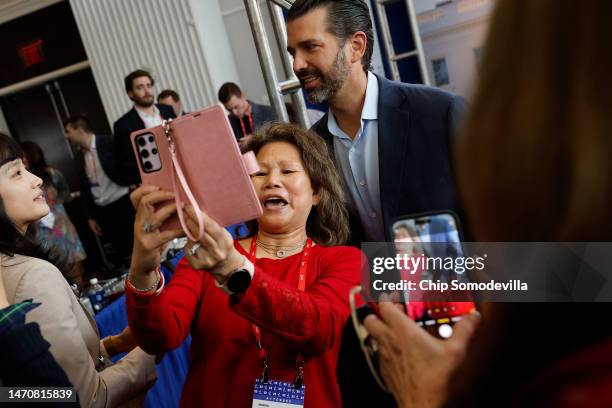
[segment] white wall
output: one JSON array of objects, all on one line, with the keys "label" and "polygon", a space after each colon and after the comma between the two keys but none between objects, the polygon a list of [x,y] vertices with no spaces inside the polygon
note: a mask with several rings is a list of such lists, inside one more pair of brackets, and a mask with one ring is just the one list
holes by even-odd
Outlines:
[{"label": "white wall", "polygon": [[227,46],[222,24],[210,24],[216,20],[220,21],[219,9],[187,0],[70,0],[71,5],[103,104],[110,124],[132,107],[132,103],[125,93],[123,79],[128,73],[136,69],[143,68],[151,71],[156,79],[156,93],[167,87],[175,90],[180,94],[185,110],[192,111],[216,103],[216,91],[213,86],[219,82],[220,70],[224,69],[233,77],[234,62],[225,50]]},{"label": "white wall", "polygon": [[440,37],[431,38],[424,42],[424,51],[427,61],[430,76],[433,86],[435,83],[432,60],[445,57],[449,74],[450,84],[441,87],[468,98],[470,98],[477,75],[476,57],[473,50],[482,46],[485,31],[485,27],[481,25],[473,25]]},{"label": "white wall", "polygon": [[[235,62],[239,78],[238,84],[252,101],[269,104],[267,92],[255,45],[243,0],[218,0]],[[280,81],[287,79],[284,74],[282,64],[269,14],[268,6],[265,1],[260,0],[259,2],[271,47],[277,75]],[[228,75],[228,81],[232,80]]]},{"label": "white wall", "polygon": [[446,59],[450,83],[441,87],[470,99],[478,73],[474,49],[482,47],[485,40],[490,14],[493,4],[492,0],[460,0],[419,15],[419,26],[432,85],[435,85],[435,79],[432,60],[442,58]]},{"label": "white wall", "polygon": [[213,93],[213,98],[216,102],[216,92],[223,83],[230,81],[235,82],[239,81],[239,76],[230,43],[225,24],[222,17],[221,10],[218,0],[190,0],[190,3],[196,25],[196,29],[204,52]]},{"label": "white wall", "polygon": [[435,5],[441,1],[438,0],[414,0],[414,5],[416,14],[419,14],[433,9],[437,6]]}]

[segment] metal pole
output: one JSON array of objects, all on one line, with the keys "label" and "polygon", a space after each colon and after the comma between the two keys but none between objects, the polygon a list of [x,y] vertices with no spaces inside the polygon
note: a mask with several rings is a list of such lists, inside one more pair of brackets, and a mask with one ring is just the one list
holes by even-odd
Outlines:
[{"label": "metal pole", "polygon": [[64,97],[63,93],[59,84],[58,81],[54,81],[54,86],[59,96],[62,103],[62,106],[64,110],[65,117],[67,118],[71,116]]},{"label": "metal pole", "polygon": [[0,97],[21,91],[22,90],[30,88],[49,82],[66,75],[83,70],[90,67],[89,61],[88,60],[63,68],[14,84],[1,88],[0,89]]},{"label": "metal pole", "polygon": [[408,11],[410,22],[412,32],[418,54],[418,60],[421,74],[424,85],[430,85],[429,75],[425,58],[424,51],[419,29],[418,22],[413,0],[406,0],[406,4]]},{"label": "metal pole", "polygon": [[[50,84],[45,84],[45,88],[50,98],[58,122],[63,135],[63,120],[61,115]],[[66,137],[62,137],[64,140],[69,153],[71,159],[74,159],[74,154],[71,147],[70,143]]]},{"label": "metal pole", "polygon": [[391,79],[397,81],[401,80],[397,63],[395,59],[395,53],[389,25],[387,18],[385,4],[385,0],[375,0],[376,4],[380,30],[385,44],[384,50],[387,58],[388,63],[391,69]]},{"label": "metal pole", "polygon": [[296,114],[298,123],[307,130],[310,126],[310,123],[305,102],[299,81],[295,76],[293,70],[293,62],[287,51],[287,40],[283,12],[280,6],[269,1],[268,6],[277,43],[280,53],[285,75],[289,80],[284,82],[280,87],[283,94],[287,93],[284,88],[284,85],[297,81],[298,88],[290,87],[287,90],[291,95],[293,107]]},{"label": "metal pole", "polygon": [[269,0],[272,2],[286,9],[288,9],[291,7],[295,0]]},{"label": "metal pole", "polygon": [[283,98],[277,87],[278,81],[274,68],[272,55],[264,25],[260,8],[257,0],[244,0],[245,7],[253,35],[261,66],[269,98],[277,119],[288,122],[289,120]]}]

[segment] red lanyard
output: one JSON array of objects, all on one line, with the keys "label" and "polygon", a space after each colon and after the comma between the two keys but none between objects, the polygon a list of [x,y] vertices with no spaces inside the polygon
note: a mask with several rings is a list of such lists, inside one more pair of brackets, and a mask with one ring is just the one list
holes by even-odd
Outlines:
[{"label": "red lanyard", "polygon": [[[265,385],[269,380],[269,367],[267,354],[262,344],[261,337],[261,332],[258,326],[254,324],[252,324],[253,329],[259,351],[259,355],[263,368],[261,380]],[[310,250],[312,246],[312,240],[308,238],[302,253],[299,269],[298,290],[303,292],[305,289],[308,263]],[[299,353],[296,359],[296,377],[293,385],[297,388],[301,388],[303,380],[304,359]],[[251,242],[249,254],[249,259],[254,266],[256,262],[257,237],[255,235]]]},{"label": "red lanyard", "polygon": [[[253,133],[253,119],[252,117],[250,103],[247,109],[246,114],[248,116],[250,127],[251,133]],[[247,136],[247,133],[246,128],[244,122],[244,115],[240,120],[240,122],[243,134],[243,138]]]}]

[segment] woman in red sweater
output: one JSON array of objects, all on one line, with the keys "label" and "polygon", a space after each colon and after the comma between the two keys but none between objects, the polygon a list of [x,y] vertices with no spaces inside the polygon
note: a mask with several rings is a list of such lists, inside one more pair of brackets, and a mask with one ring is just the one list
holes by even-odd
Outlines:
[{"label": "woman in red sweater", "polygon": [[[252,407],[254,399],[266,399],[254,395],[256,382],[271,381],[264,386],[258,385],[259,394],[283,388],[277,397],[298,404],[303,391],[305,407],[338,407],[341,403],[336,377],[336,364],[342,327],[349,314],[348,292],[360,279],[361,252],[355,248],[340,246],[348,238],[348,225],[339,178],[325,144],[321,138],[296,126],[278,123],[263,129],[245,147],[256,154],[261,170],[251,177],[264,210],[251,237],[236,241],[212,219],[205,217],[205,236],[197,243],[189,243],[185,249],[186,257],[179,265],[171,282],[165,288],[156,269],[159,263],[159,249],[181,231],[144,232],[144,224],[158,226],[176,210],[172,194],[143,186],[131,196],[138,205],[135,232],[136,237],[127,293],[127,306],[130,326],[142,348],[150,353],[158,353],[174,349],[191,333],[192,337],[190,370],[182,393],[181,406],[214,407]],[[195,230],[196,219],[193,210],[188,208],[189,221]]]}]

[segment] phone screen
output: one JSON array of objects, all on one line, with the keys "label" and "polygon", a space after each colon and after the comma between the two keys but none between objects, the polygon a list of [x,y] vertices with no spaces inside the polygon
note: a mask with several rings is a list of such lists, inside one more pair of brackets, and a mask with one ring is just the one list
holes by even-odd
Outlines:
[{"label": "phone screen", "polygon": [[417,290],[405,291],[403,295],[407,314],[416,322],[431,334],[441,338],[447,338],[452,335],[454,324],[461,320],[461,317],[475,309],[475,304],[469,294],[451,290],[453,281],[465,282],[469,281],[469,276],[462,262],[465,258],[461,242],[461,231],[455,215],[449,212],[402,217],[393,223],[392,234],[397,254],[414,260],[411,270],[400,270],[401,278],[413,282]]}]

